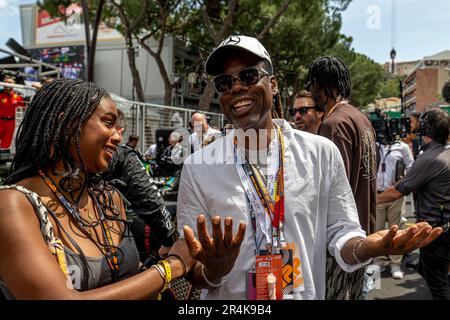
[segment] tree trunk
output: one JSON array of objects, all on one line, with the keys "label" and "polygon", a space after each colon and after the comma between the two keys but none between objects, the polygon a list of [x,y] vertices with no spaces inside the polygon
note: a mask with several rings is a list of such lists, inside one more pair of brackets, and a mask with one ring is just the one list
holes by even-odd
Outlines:
[{"label": "tree trunk", "polygon": [[137,101],[141,102],[145,102],[145,97],[140,78],[139,72],[136,66],[135,55],[133,46],[132,37],[131,35],[126,35],[126,40],[127,54],[129,63],[130,71],[132,75],[133,80],[134,88],[136,91],[137,97]]},{"label": "tree trunk", "polygon": [[97,38],[99,26],[101,19],[102,10],[104,6],[105,0],[100,0],[97,9],[95,22],[93,26],[93,32],[92,36],[91,41],[88,59],[88,73],[87,80],[91,82],[95,81],[94,80],[94,74],[95,54],[96,50]]},{"label": "tree trunk", "polygon": [[88,5],[86,1],[87,0],[81,0],[81,4],[84,21],[85,41],[87,56],[87,62],[88,70],[87,81],[91,82],[92,80],[89,76],[89,71],[91,64],[91,42],[90,33],[89,12]]},{"label": "tree trunk", "polygon": [[164,83],[164,91],[165,89],[164,96],[164,105],[168,106],[172,105],[172,87],[173,87],[163,61],[161,57],[161,55],[155,54],[151,54],[155,60],[157,64]]},{"label": "tree trunk", "polygon": [[207,84],[200,99],[199,104],[199,110],[205,111],[209,111],[210,110],[210,106],[214,96],[215,90],[213,84],[211,80],[208,80]]},{"label": "tree trunk", "polygon": [[165,91],[164,96],[164,105],[169,106],[173,105],[172,104],[172,85],[171,87],[170,83],[168,87],[165,83],[164,88]]}]

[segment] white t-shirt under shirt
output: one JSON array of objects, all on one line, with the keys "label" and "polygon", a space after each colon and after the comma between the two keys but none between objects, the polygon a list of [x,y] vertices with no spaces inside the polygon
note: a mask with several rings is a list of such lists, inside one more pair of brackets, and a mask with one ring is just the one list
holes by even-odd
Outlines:
[{"label": "white t-shirt under shirt", "polygon": [[[352,192],[345,174],[342,158],[336,146],[328,139],[293,129],[285,120],[277,119],[273,122],[281,127],[285,142],[285,232],[286,242],[294,244],[294,265],[300,257],[304,283],[304,291],[298,280],[294,287],[295,299],[325,299],[325,289],[326,249],[336,258],[338,263],[346,272],[352,272],[362,265],[349,265],[344,262],[340,254],[341,249],[350,238],[357,236],[365,236],[365,232],[361,229]],[[234,132],[230,134],[186,158],[181,177],[177,208],[178,227],[182,238],[184,225],[188,225],[196,232],[196,219],[199,214],[206,214],[208,229],[211,235],[211,218],[218,215],[223,219],[228,216],[233,218],[233,232],[236,233],[240,220],[247,223],[246,233],[236,262],[224,285],[218,288],[203,291],[202,297],[208,299],[237,299],[241,300],[246,298],[246,275],[255,265],[255,242],[253,237],[246,195],[234,164],[233,141]]]}]

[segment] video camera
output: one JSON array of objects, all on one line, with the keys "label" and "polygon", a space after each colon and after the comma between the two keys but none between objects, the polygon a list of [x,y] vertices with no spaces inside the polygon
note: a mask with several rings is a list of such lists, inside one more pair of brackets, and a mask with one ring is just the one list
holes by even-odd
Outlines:
[{"label": "video camera", "polygon": [[376,141],[381,144],[386,145],[392,145],[401,138],[406,137],[410,131],[410,117],[402,117],[398,114],[390,114],[389,112],[382,114],[378,108],[376,111],[371,113],[371,121],[376,133]]}]

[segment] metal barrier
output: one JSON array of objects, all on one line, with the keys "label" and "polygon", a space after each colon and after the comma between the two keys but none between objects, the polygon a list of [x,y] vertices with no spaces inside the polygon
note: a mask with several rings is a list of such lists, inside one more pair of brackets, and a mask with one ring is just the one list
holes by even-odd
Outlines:
[{"label": "metal barrier", "polygon": [[[177,128],[183,127],[187,129],[192,113],[197,110],[145,103],[134,102],[120,99],[116,99],[113,95],[113,99],[118,107],[125,113],[127,120],[127,127],[125,135],[125,139],[130,134],[136,134],[140,137],[139,146],[143,152],[152,144],[156,144],[156,133],[157,129],[170,127]],[[205,112],[210,122],[210,126],[217,129],[223,128],[224,124],[224,114]]]},{"label": "metal barrier", "polygon": [[[177,128],[182,127],[187,128],[192,114],[196,110],[182,108],[130,101],[111,93],[112,100],[116,103],[117,107],[125,113],[127,122],[127,127],[124,138],[124,144],[130,134],[136,134],[140,137],[139,148],[144,152],[152,144],[156,144],[156,130],[160,128],[165,128],[170,127]],[[36,90],[34,87],[0,82],[0,87],[12,87],[16,93],[20,94],[24,99],[25,107],[29,104]],[[211,126],[218,129],[224,127],[224,118],[223,114],[217,113],[205,112],[210,121]],[[11,153],[15,152],[15,138],[17,130],[23,119],[25,108],[16,108],[16,129],[11,146]]]}]

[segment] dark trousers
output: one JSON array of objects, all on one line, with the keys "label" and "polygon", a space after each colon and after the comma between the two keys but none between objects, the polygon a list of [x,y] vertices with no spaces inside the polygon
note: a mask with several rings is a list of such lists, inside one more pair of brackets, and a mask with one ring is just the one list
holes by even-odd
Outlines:
[{"label": "dark trousers", "polygon": [[419,273],[426,281],[434,300],[450,300],[450,292],[448,272],[450,264],[450,231],[447,231],[429,245],[420,249]]}]

